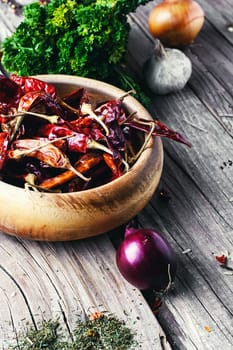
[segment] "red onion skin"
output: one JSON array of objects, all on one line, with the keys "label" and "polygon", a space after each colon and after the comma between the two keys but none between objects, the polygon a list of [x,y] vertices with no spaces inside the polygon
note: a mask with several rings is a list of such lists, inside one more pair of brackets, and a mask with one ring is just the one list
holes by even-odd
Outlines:
[{"label": "red onion skin", "polygon": [[176,257],[168,242],[159,234],[149,229],[136,229],[130,228],[126,230],[125,238],[117,249],[116,259],[117,267],[124,278],[130,283],[140,290],[152,289],[158,292],[162,292],[166,291],[168,286],[174,279],[177,267]]}]

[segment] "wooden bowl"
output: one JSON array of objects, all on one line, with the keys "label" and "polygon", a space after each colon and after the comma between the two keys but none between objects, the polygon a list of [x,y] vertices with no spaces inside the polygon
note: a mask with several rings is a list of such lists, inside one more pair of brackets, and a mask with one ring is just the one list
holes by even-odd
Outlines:
[{"label": "wooden bowl", "polygon": [[[69,193],[44,193],[26,190],[0,181],[0,230],[8,234],[28,239],[48,241],[61,241],[81,239],[104,233],[126,223],[141,211],[151,198],[159,183],[163,165],[163,148],[161,139],[157,137],[152,139],[137,161],[128,172],[119,178],[107,184],[85,191]],[[84,87],[98,101],[121,97],[125,93],[122,90],[106,83],[86,78],[63,75],[41,75],[37,78],[55,85],[60,95],[77,87]],[[137,111],[139,116],[148,119],[152,118],[144,107],[134,98],[130,96],[124,99],[124,105],[129,112]]]}]

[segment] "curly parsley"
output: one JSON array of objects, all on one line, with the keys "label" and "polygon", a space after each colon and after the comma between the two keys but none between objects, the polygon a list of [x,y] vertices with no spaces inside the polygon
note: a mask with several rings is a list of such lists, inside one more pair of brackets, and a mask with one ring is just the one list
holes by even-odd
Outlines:
[{"label": "curly parsley", "polygon": [[[149,2],[149,0],[136,0],[132,1],[124,0],[52,0],[44,6],[37,2],[24,6],[24,18],[13,34],[2,42],[3,53],[2,62],[6,69],[11,72],[23,76],[41,74],[70,74],[108,81],[126,90],[134,88],[140,94],[140,88],[123,70],[124,58],[127,48],[128,35],[130,28],[126,18],[128,14],[135,11],[138,6]],[[115,72],[121,68],[122,74]]]}]

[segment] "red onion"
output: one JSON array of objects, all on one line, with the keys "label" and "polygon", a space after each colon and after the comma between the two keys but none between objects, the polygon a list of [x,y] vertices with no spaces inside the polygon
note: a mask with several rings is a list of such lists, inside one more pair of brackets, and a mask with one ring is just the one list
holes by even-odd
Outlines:
[{"label": "red onion", "polygon": [[118,268],[123,277],[130,283],[141,290],[152,289],[157,292],[163,292],[167,291],[175,277],[177,264],[175,255],[170,245],[161,235],[150,229],[137,229],[130,227],[126,227],[125,236],[117,250],[116,259]]}]

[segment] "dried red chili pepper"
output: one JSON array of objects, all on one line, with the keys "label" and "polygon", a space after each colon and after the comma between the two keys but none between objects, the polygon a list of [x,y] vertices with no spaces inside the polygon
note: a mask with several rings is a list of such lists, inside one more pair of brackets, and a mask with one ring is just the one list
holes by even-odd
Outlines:
[{"label": "dried red chili pepper", "polygon": [[9,144],[10,136],[9,138],[9,133],[4,132],[0,132],[0,169],[1,171],[4,167],[7,157],[7,152]]},{"label": "dried red chili pepper", "polygon": [[[103,158],[101,154],[99,153],[90,152],[85,154],[74,164],[74,167],[79,173],[84,174],[90,170],[92,168],[99,164]],[[40,183],[39,186],[42,189],[47,190],[52,189],[58,187],[71,180],[76,176],[73,171],[69,170],[68,170],[52,178],[47,179]]]},{"label": "dried red chili pepper", "polygon": [[105,139],[105,136],[99,127],[101,126],[92,119],[88,117],[83,116],[82,118],[77,119],[70,122],[70,128],[74,131],[79,132],[77,133],[82,133],[93,138],[96,141]]},{"label": "dried red chili pepper", "polygon": [[90,138],[83,134],[79,133],[73,133],[73,136],[67,139],[68,149],[71,152],[75,152],[86,153],[87,149],[89,146],[89,144]]},{"label": "dried red chili pepper", "polygon": [[111,100],[99,106],[95,111],[96,115],[101,115],[106,125],[109,130],[109,135],[106,136],[106,140],[109,148],[111,149],[113,153],[115,158],[119,158],[119,152],[126,150],[126,139],[123,131],[121,125],[122,120],[126,120],[126,115],[123,109],[122,99],[114,99],[116,100]]},{"label": "dried red chili pepper", "polygon": [[13,107],[17,107],[19,102],[20,97],[23,95],[23,91],[21,89],[15,82],[8,78],[4,76],[0,75],[0,113],[5,114],[7,114],[9,109]]},{"label": "dried red chili pepper", "polygon": [[139,118],[135,119],[125,121],[124,125],[127,125],[138,130],[140,130],[144,132],[149,132],[152,124],[154,124],[155,129],[154,130],[152,134],[154,136],[166,137],[174,140],[174,141],[182,143],[190,147],[192,146],[181,134],[169,128],[164,124],[161,122],[157,120],[150,121]]},{"label": "dried red chili pepper", "polygon": [[43,91],[30,91],[26,93],[20,98],[18,109],[20,111],[29,111],[33,109],[34,112],[37,111],[41,113],[48,114],[48,115],[53,114],[57,114],[55,115],[62,116],[63,114],[63,110],[57,100],[53,98],[50,94],[48,94]]},{"label": "dried red chili pepper", "polygon": [[95,113],[98,115],[102,115],[105,121],[105,123],[109,123],[114,120],[116,120],[120,123],[121,120],[125,120],[126,118],[126,114],[123,108],[123,104],[122,103],[123,99],[114,99],[102,104],[97,108],[95,109]]},{"label": "dried red chili pepper", "polygon": [[24,94],[28,92],[39,91],[43,91],[51,95],[54,99],[56,96],[56,90],[54,86],[54,85],[44,82],[43,81],[36,78],[30,77],[21,77],[14,74],[12,74],[10,78],[13,81],[19,86]]},{"label": "dried red chili pepper", "polygon": [[73,131],[66,126],[66,125],[48,124],[44,124],[39,128],[37,132],[38,136],[45,137],[49,139],[50,140],[52,140],[59,137],[70,136],[73,134]]},{"label": "dried red chili pepper", "polygon": [[78,133],[74,132],[66,126],[62,126],[54,124],[44,124],[38,131],[38,135],[41,136],[48,138],[50,140],[54,140],[54,139],[66,136],[72,136],[68,138],[67,139],[67,146],[69,151],[72,152],[78,152],[85,153],[87,149],[88,145],[89,137],[82,133]]},{"label": "dried red chili pepper", "polygon": [[107,166],[111,169],[112,175],[112,180],[117,178],[121,176],[122,176],[122,171],[120,167],[121,163],[120,161],[113,158],[113,156],[107,153],[103,153],[103,158]]}]

